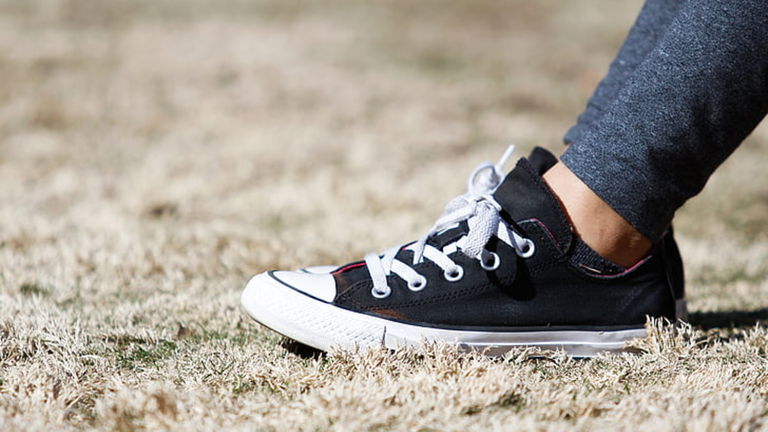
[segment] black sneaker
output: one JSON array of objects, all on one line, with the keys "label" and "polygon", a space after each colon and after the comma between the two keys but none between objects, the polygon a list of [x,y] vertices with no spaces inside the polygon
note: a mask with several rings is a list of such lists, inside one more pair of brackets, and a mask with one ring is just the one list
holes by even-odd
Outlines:
[{"label": "black sneaker", "polygon": [[[660,249],[662,260],[664,261],[669,279],[669,284],[672,289],[675,300],[676,308],[676,316],[678,320],[687,320],[688,315],[685,297],[684,276],[683,262],[673,233],[672,226],[663,236]],[[558,158],[553,154],[544,148],[540,147],[535,147],[528,157],[529,163],[539,176],[543,176],[546,172],[558,162]],[[325,266],[315,266],[303,268],[296,271],[308,273],[330,273],[337,269],[337,266],[323,265]]]},{"label": "black sneaker", "polygon": [[511,154],[511,147],[498,165],[482,164],[470,175],[469,192],[452,200],[434,226],[418,241],[366,256],[365,260],[340,267],[332,272],[270,271],[253,277],[242,294],[242,306],[256,321],[288,337],[324,351],[336,347],[396,347],[438,340],[476,349],[487,349],[489,354],[501,354],[516,346],[536,346],[548,349],[563,349],[575,356],[590,356],[603,351],[621,351],[626,341],[645,335],[644,325],[648,316],[675,320],[675,277],[668,267],[668,242],[660,242],[648,257],[626,270],[601,258],[574,235],[561,206],[537,171],[527,159],[521,159],[514,170],[502,181],[502,165]]}]

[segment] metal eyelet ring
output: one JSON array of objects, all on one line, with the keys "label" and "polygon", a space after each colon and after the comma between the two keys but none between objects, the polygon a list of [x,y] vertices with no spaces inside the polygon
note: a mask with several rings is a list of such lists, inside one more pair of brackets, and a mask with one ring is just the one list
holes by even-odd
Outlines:
[{"label": "metal eyelet ring", "polygon": [[523,250],[516,250],[516,251],[518,255],[519,256],[523,258],[530,258],[535,252],[535,245],[533,241],[529,239],[525,239],[525,244],[522,249]]},{"label": "metal eyelet ring", "polygon": [[455,282],[461,280],[464,275],[464,271],[462,267],[455,264],[454,266],[444,271],[444,277],[447,281],[451,282]]},{"label": "metal eyelet ring", "polygon": [[494,271],[498,269],[500,265],[500,260],[499,255],[493,252],[489,252],[492,259],[490,263],[487,263],[486,260],[480,259],[480,264],[483,269],[487,271]]},{"label": "metal eyelet ring", "polygon": [[379,299],[383,299],[387,297],[391,294],[391,290],[392,289],[387,286],[386,290],[382,292],[377,291],[376,288],[372,288],[371,291],[371,295],[376,298]]},{"label": "metal eyelet ring", "polygon": [[419,275],[417,279],[412,281],[408,281],[408,289],[415,292],[423,290],[426,286],[427,284],[427,280],[423,275]]}]

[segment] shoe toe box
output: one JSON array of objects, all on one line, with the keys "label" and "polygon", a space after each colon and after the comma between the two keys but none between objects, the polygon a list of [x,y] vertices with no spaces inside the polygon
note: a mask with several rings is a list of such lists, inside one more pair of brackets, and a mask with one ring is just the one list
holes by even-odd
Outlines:
[{"label": "shoe toe box", "polygon": [[301,271],[276,271],[271,273],[271,277],[282,284],[315,298],[327,302],[332,302],[336,295],[336,283],[334,278],[329,272],[323,273],[317,273]]},{"label": "shoe toe box", "polygon": [[337,266],[311,266],[298,270],[299,272],[315,274],[327,274],[332,272],[339,267]]}]

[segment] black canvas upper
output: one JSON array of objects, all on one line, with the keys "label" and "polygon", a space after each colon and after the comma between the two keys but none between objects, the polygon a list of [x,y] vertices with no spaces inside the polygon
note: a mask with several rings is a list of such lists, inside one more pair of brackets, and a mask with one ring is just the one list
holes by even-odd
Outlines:
[{"label": "black canvas upper", "polygon": [[[533,328],[603,328],[608,329],[643,326],[647,316],[674,319],[675,284],[682,286],[682,271],[677,272],[676,260],[680,257],[673,239],[664,241],[655,247],[650,256],[630,269],[612,268],[606,264],[607,273],[595,274],[593,266],[583,266],[577,258],[592,251],[576,237],[560,204],[540,175],[556,161],[539,152],[532,162],[522,158],[494,193],[494,198],[502,206],[501,217],[522,236],[535,242],[535,253],[529,258],[520,257],[511,246],[493,237],[485,247],[500,256],[501,266],[495,271],[485,271],[478,261],[459,252],[452,254],[451,259],[464,268],[464,277],[455,283],[445,280],[442,269],[427,259],[411,267],[427,278],[427,286],[419,292],[408,290],[406,281],[393,274],[386,279],[392,293],[388,297],[379,299],[371,295],[373,285],[366,267],[362,262],[350,264],[333,272],[337,287],[334,303],[341,307],[398,321],[444,328],[500,330],[510,331]],[[430,243],[438,247],[453,242],[466,233],[467,223],[430,238]],[[396,259],[408,264],[412,263],[412,252],[402,249]]]}]

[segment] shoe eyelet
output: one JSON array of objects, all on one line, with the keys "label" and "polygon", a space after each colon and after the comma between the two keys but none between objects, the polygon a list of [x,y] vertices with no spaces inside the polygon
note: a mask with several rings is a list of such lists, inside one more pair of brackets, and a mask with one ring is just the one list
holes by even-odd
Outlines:
[{"label": "shoe eyelet", "polygon": [[427,279],[422,275],[419,275],[418,279],[417,279],[413,281],[408,281],[408,289],[412,291],[417,292],[422,290],[426,287],[427,283]]},{"label": "shoe eyelet", "polygon": [[386,290],[382,292],[377,291],[374,287],[371,290],[371,294],[374,298],[381,299],[387,298],[391,294],[391,290],[392,289],[387,286]]},{"label": "shoe eyelet", "polygon": [[444,277],[447,281],[451,282],[455,282],[461,280],[464,274],[464,269],[460,266],[456,265],[444,271]]},{"label": "shoe eyelet", "polygon": [[523,250],[516,250],[517,255],[523,258],[530,258],[535,252],[535,244],[532,240],[528,239],[525,240],[525,244],[522,249]]},{"label": "shoe eyelet", "polygon": [[492,259],[491,263],[487,263],[487,262],[481,258],[480,260],[480,264],[483,269],[487,271],[494,271],[498,269],[500,265],[500,260],[499,255],[493,252],[489,252]]}]

